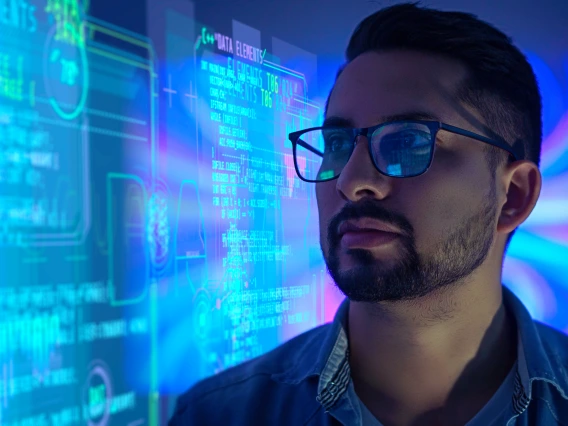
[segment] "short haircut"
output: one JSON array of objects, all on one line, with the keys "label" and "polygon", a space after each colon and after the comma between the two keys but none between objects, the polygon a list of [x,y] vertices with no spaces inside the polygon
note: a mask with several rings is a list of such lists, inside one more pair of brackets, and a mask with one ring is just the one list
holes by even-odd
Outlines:
[{"label": "short haircut", "polygon": [[[459,61],[466,67],[468,74],[456,92],[456,99],[476,109],[491,131],[505,140],[526,158],[539,166],[540,162],[542,135],[542,102],[535,74],[525,56],[512,42],[511,38],[493,26],[468,13],[442,11],[419,6],[415,3],[403,3],[384,8],[363,19],[352,34],[346,52],[346,62],[338,71],[336,81],[346,65],[360,55],[371,51],[380,52],[396,50],[408,50],[437,54]],[[484,146],[490,170],[495,178],[496,168],[510,158],[507,152],[489,145]],[[507,248],[515,230],[509,234],[506,243]],[[326,116],[329,102],[329,96],[325,108]]]}]

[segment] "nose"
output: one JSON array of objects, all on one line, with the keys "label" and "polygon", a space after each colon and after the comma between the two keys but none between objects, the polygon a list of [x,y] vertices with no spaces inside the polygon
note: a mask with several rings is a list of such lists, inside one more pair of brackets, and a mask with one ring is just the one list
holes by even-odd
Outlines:
[{"label": "nose", "polygon": [[379,199],[387,198],[391,194],[393,183],[393,178],[381,174],[375,167],[370,156],[369,141],[366,136],[360,135],[357,138],[353,153],[337,179],[336,188],[339,194],[344,200],[355,202],[367,197]]}]

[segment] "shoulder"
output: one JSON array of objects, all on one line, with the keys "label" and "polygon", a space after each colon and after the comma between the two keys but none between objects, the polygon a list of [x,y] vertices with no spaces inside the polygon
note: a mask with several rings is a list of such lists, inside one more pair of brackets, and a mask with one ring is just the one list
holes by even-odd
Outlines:
[{"label": "shoulder", "polygon": [[218,416],[224,411],[230,410],[232,415],[237,410],[264,402],[273,404],[275,399],[284,399],[283,391],[290,388],[279,386],[281,381],[273,380],[274,377],[286,377],[290,371],[309,370],[313,367],[313,363],[309,364],[317,356],[323,340],[332,324],[325,324],[302,333],[263,355],[243,363],[200,381],[179,397],[173,418],[201,418],[201,416],[211,419],[212,411]]},{"label": "shoulder", "polygon": [[563,424],[558,419],[568,419],[568,335],[550,326],[535,320],[535,325],[540,342],[535,341],[531,348],[524,349],[534,353],[540,353],[534,359],[536,364],[529,367],[531,376],[529,389],[530,407],[527,411],[529,417],[534,417],[538,424]]},{"label": "shoulder", "polygon": [[195,385],[185,394],[192,399],[196,399],[204,397],[209,394],[232,386],[236,386],[254,377],[270,376],[283,373],[292,368],[298,367],[298,362],[302,351],[309,350],[309,346],[317,347],[323,338],[330,324],[326,324],[305,332],[293,338],[265,354],[228,369],[215,375],[205,379],[199,382]]},{"label": "shoulder", "polygon": [[559,363],[563,365],[565,369],[568,369],[568,335],[559,330],[548,325],[535,320],[534,322],[544,348],[549,356],[553,356]]}]

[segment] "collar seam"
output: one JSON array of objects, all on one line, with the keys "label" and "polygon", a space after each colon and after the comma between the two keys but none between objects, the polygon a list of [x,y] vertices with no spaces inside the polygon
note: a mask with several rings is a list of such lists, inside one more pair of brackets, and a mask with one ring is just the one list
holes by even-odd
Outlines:
[{"label": "collar seam", "polygon": [[553,385],[560,394],[564,399],[568,400],[568,392],[564,391],[566,390],[557,382],[555,377],[554,380],[544,377],[531,377],[529,381],[530,383],[529,395],[527,396],[531,399],[532,399],[531,394],[532,396],[532,386],[533,382],[537,381],[542,381],[550,384]]}]

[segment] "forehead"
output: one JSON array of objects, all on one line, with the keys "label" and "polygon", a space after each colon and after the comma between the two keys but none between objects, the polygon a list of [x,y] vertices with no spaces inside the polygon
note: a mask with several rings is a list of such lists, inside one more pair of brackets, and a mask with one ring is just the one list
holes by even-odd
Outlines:
[{"label": "forehead", "polygon": [[422,111],[430,113],[443,121],[458,122],[459,111],[464,107],[455,99],[454,93],[457,87],[467,74],[467,68],[457,61],[431,54],[411,51],[391,51],[387,52],[370,52],[360,55],[347,65],[337,80],[330,96],[328,110],[326,116],[337,116],[350,119],[358,128],[377,124],[381,117],[406,113],[410,111]]}]

